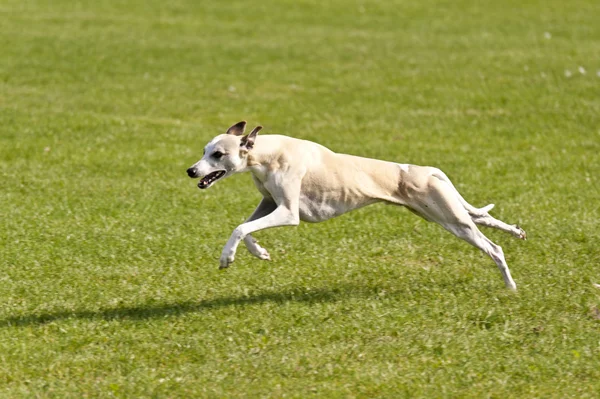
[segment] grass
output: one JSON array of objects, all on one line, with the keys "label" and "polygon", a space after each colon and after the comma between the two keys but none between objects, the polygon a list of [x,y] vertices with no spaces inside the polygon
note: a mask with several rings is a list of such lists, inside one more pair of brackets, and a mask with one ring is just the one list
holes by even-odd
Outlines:
[{"label": "grass", "polygon": [[[600,5],[592,0],[505,2],[313,1],[214,2],[172,1],[89,2],[4,0],[0,5],[0,245],[0,397],[565,397],[596,397],[600,387],[600,291],[593,286],[599,277],[600,72]],[[478,206],[496,202],[495,217],[524,226],[530,239],[524,243],[492,230],[485,233],[502,246],[520,291],[509,293],[492,261],[437,227],[397,207],[373,206],[322,224],[268,230],[255,235],[275,260],[265,263],[251,257],[242,246],[230,270],[217,271],[219,254],[232,229],[248,216],[260,199],[249,176],[235,176],[201,192],[185,174],[209,139],[239,119],[266,126],[262,133],[280,133],[317,141],[337,151],[397,161],[438,166],[446,172],[469,201]]]}]

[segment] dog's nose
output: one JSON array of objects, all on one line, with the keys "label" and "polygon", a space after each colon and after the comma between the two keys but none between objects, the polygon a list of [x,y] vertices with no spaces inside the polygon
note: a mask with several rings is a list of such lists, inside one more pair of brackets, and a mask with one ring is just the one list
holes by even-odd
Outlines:
[{"label": "dog's nose", "polygon": [[187,171],[188,176],[194,178],[196,174],[196,170],[193,168],[188,168]]}]

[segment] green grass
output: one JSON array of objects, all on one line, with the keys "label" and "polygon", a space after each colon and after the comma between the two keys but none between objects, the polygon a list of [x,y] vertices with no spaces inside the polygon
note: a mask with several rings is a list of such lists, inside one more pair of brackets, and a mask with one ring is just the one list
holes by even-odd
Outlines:
[{"label": "green grass", "polygon": [[[596,1],[329,1],[171,1],[91,2],[2,0],[0,8],[0,397],[443,397],[597,397],[600,387],[600,291],[591,284],[599,281],[600,157],[600,4]],[[242,246],[230,270],[217,271],[219,254],[231,231],[250,214],[260,198],[248,176],[234,176],[203,192],[185,174],[208,140],[242,118],[265,127],[263,133],[282,133],[319,142],[338,152],[441,167],[473,205],[497,204],[493,215],[526,228],[529,240],[523,243],[497,231],[484,231],[503,247],[519,291],[509,293],[493,263],[475,249],[400,208],[376,205],[321,224],[269,230],[255,235],[271,253],[273,262],[254,260]]]}]

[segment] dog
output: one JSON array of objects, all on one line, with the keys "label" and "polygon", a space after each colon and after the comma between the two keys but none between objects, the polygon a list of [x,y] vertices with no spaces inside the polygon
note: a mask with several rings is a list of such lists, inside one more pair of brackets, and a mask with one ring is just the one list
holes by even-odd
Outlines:
[{"label": "dog", "polygon": [[461,196],[448,177],[439,168],[391,162],[336,153],[317,143],[281,135],[257,135],[262,128],[258,126],[245,136],[246,121],[241,121],[213,139],[205,146],[202,158],[187,170],[188,177],[201,179],[198,184],[199,189],[207,189],[216,182],[234,174],[249,171],[257,188],[263,197],[253,214],[233,231],[222,252],[220,259],[220,268],[227,268],[234,260],[237,248],[242,240],[252,255],[264,260],[270,260],[270,254],[250,235],[256,231],[279,226],[295,226],[302,222],[321,222],[368,205],[381,202],[403,206],[426,220],[437,223],[450,232],[487,254],[498,266],[507,288],[516,291],[516,285],[509,270],[501,247],[490,240],[478,229],[477,225],[494,228],[507,232],[520,239],[526,240],[526,232],[517,225],[510,225],[492,217],[488,212],[493,208],[493,204],[478,209],[471,205]]}]

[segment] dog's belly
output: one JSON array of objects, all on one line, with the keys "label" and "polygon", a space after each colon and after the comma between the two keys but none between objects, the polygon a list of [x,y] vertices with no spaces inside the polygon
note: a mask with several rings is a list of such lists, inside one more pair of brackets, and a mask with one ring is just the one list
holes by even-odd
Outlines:
[{"label": "dog's belly", "polygon": [[343,214],[352,210],[377,202],[377,200],[364,198],[363,199],[355,198],[349,201],[340,200],[337,196],[320,195],[300,194],[299,215],[302,221],[314,223],[321,222]]},{"label": "dog's belly", "polygon": [[307,222],[315,223],[327,220],[336,216],[340,214],[339,210],[329,204],[312,200],[306,196],[302,195],[300,196],[299,211],[299,215],[301,220]]}]

